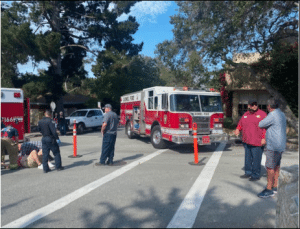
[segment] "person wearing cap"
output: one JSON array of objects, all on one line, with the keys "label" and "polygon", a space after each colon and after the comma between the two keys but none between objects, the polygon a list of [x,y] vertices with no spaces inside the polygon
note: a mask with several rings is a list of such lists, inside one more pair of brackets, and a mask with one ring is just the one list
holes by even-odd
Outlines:
[{"label": "person wearing cap", "polygon": [[104,164],[112,165],[113,163],[114,152],[116,139],[117,135],[117,129],[119,121],[116,113],[112,111],[112,107],[110,104],[106,104],[105,107],[105,113],[101,130],[102,135],[103,133],[102,152],[100,158],[100,162],[95,164],[97,166],[106,165]]},{"label": "person wearing cap", "polygon": [[267,108],[269,112],[268,116],[266,118],[259,122],[259,127],[266,129],[266,152],[265,150],[266,157],[266,161],[265,165],[267,170],[267,186],[262,192],[257,195],[261,198],[266,198],[274,195],[274,193],[277,193],[278,180],[280,169],[280,164],[282,155],[285,150],[286,146],[286,119],[285,115],[279,108],[279,101],[273,98],[270,98],[267,103]]},{"label": "person wearing cap", "polygon": [[[18,160],[18,146],[17,146],[19,138],[17,137],[19,137],[17,129],[16,129],[10,125],[9,125],[2,129],[1,130],[1,165],[5,168],[14,169],[18,169],[17,158]],[[5,164],[5,152],[7,152],[9,156],[9,160],[10,162],[9,166]]]},{"label": "person wearing cap", "polygon": [[242,130],[242,140],[245,150],[245,164],[244,166],[245,170],[245,174],[239,177],[244,178],[249,178],[250,181],[255,181],[260,179],[261,166],[261,162],[263,150],[266,143],[265,136],[266,130],[259,128],[259,122],[264,119],[267,115],[265,112],[259,109],[256,101],[251,99],[248,103],[248,111],[244,113],[239,122],[235,131],[235,135],[238,136]]}]

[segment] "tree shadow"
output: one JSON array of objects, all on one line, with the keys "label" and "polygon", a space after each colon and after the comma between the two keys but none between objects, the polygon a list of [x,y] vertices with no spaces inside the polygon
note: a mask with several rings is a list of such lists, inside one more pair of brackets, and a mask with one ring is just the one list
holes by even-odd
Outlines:
[{"label": "tree shadow", "polygon": [[[166,226],[173,216],[174,211],[178,208],[182,200],[182,199],[179,195],[179,189],[173,188],[168,196],[168,199],[165,203],[158,195],[153,187],[149,189],[149,193],[139,190],[136,195],[137,197],[135,201],[129,206],[119,208],[108,202],[102,202],[97,205],[101,209],[105,209],[107,212],[99,216],[95,220],[92,216],[94,213],[88,210],[83,210],[81,216],[82,220],[84,223],[84,227],[89,228],[118,228],[122,227],[129,228],[142,228],[149,227],[150,223],[152,227],[161,228],[166,227]],[[138,210],[143,216],[130,215],[130,212]]]}]

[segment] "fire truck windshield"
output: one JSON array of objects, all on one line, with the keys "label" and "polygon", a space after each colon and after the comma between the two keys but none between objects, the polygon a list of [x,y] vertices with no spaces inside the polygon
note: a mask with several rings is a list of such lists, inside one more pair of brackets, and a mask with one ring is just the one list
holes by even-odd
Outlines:
[{"label": "fire truck windshield", "polygon": [[179,94],[172,94],[170,97],[170,110],[173,111],[190,111],[199,112],[200,110],[199,96],[197,95]]},{"label": "fire truck windshield", "polygon": [[174,111],[181,112],[185,111],[190,112],[200,112],[198,111],[207,112],[222,112],[222,107],[221,98],[220,96],[200,95],[201,106],[201,110],[200,108],[199,95],[181,94],[172,94],[170,97],[170,111]]},{"label": "fire truck windshield", "polygon": [[202,111],[205,112],[222,112],[222,107],[221,98],[222,97],[218,96],[200,95],[201,105]]}]

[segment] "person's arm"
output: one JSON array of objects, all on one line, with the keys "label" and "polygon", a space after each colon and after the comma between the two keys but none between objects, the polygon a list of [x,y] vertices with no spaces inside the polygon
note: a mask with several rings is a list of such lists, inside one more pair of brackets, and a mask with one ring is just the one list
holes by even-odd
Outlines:
[{"label": "person's arm", "polygon": [[51,121],[50,120],[49,127],[49,128],[51,132],[55,139],[59,140],[59,138],[56,131],[55,124]]},{"label": "person's arm", "polygon": [[259,123],[259,127],[262,128],[266,129],[272,125],[274,120],[273,121],[273,116],[274,115],[270,114],[268,116],[261,121]]},{"label": "person's arm", "polygon": [[101,130],[101,133],[104,134],[105,129],[107,125],[106,121],[105,123],[103,122]]},{"label": "person's arm", "polygon": [[238,136],[239,135],[241,130],[242,130],[242,124],[243,116],[238,123],[237,127],[235,131],[235,135]]}]

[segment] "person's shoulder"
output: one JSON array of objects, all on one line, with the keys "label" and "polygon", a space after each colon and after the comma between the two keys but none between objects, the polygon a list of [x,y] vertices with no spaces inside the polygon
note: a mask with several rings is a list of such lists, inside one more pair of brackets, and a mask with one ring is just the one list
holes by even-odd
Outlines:
[{"label": "person's shoulder", "polygon": [[260,109],[259,108],[258,113],[259,115],[263,116],[267,116],[267,113],[264,111]]}]

